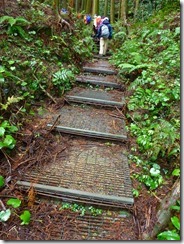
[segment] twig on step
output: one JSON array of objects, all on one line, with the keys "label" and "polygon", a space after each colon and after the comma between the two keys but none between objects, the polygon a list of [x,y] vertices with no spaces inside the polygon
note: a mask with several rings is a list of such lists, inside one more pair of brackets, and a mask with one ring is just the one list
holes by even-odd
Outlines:
[{"label": "twig on step", "polygon": [[36,158],[29,158],[25,160],[20,163],[15,167],[14,168],[13,170],[15,170],[23,164],[30,161],[36,160]]},{"label": "twig on step", "polygon": [[[55,99],[47,92],[41,84],[39,84],[39,86],[44,93],[56,104],[57,103]],[[33,75],[37,81],[38,81],[38,80],[35,74],[33,74]]]},{"label": "twig on step", "polygon": [[123,116],[119,116],[111,113],[109,115],[116,118],[120,119],[124,119],[124,117]]},{"label": "twig on step", "polygon": [[5,212],[6,208],[3,202],[2,201],[1,199],[0,202],[3,210],[4,210]]},{"label": "twig on step", "polygon": [[47,92],[41,84],[39,84],[40,87],[45,94],[56,104],[57,103],[55,99]]},{"label": "twig on step", "polygon": [[121,110],[117,107],[116,106],[116,110],[121,114],[124,119],[126,119],[126,118],[122,111],[119,111]]},{"label": "twig on step", "polygon": [[60,116],[59,114],[55,121],[51,127],[48,131],[46,135],[47,135],[52,131],[55,126],[55,125],[60,117],[61,117],[61,113]]}]

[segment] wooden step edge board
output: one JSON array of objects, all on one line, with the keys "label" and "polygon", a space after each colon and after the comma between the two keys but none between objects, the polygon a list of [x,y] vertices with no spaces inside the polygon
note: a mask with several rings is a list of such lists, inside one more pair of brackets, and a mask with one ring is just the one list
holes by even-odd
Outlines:
[{"label": "wooden step edge board", "polygon": [[37,190],[41,190],[47,192],[57,192],[61,194],[63,194],[62,193],[67,195],[80,197],[84,197],[88,199],[102,200],[106,201],[105,200],[109,201],[122,203],[127,204],[132,204],[134,203],[134,199],[130,197],[121,197],[113,195],[105,195],[96,193],[92,193],[79,190],[76,190],[59,187],[47,185],[43,185],[41,184],[23,181],[17,181],[16,184],[22,186],[28,187],[33,187]]},{"label": "wooden step edge board", "polygon": [[122,87],[122,85],[112,82],[99,81],[90,79],[85,79],[85,77],[83,78],[76,78],[77,83],[78,82],[85,83],[89,83],[94,85],[98,85],[108,87],[116,88],[121,89]]},{"label": "wooden step edge board", "polygon": [[101,73],[108,74],[117,74],[116,71],[109,69],[104,69],[100,67],[101,68],[96,68],[84,66],[83,69],[84,72]]},{"label": "wooden step edge board", "polygon": [[78,135],[81,136],[86,136],[96,138],[106,139],[120,141],[127,140],[127,136],[123,135],[112,134],[108,133],[93,131],[89,130],[85,130],[77,128],[66,127],[62,126],[54,126],[54,128],[52,124],[47,124],[47,127],[53,127],[53,129],[57,130],[57,131],[65,133]]},{"label": "wooden step edge board", "polygon": [[[134,205],[130,204],[117,202],[107,201],[95,199],[91,199],[91,198],[88,199],[85,197],[74,196],[63,193],[51,192],[47,192],[42,190],[38,190],[36,191],[37,195],[42,195],[40,196],[46,197],[60,199],[65,202],[69,202],[72,203],[76,202],[79,204],[87,204],[100,206],[105,207],[121,208],[127,207],[131,207]],[[27,190],[28,187],[22,186],[20,186],[22,189]],[[43,184],[45,183],[40,183]]]},{"label": "wooden step edge board", "polygon": [[65,97],[67,101],[77,102],[92,103],[100,104],[105,105],[113,106],[121,108],[124,104],[123,102],[118,102],[110,100],[104,100],[100,99],[92,98],[77,96],[67,96]]},{"label": "wooden step edge board", "polygon": [[111,56],[110,55],[108,56],[100,56],[99,54],[95,54],[94,53],[93,58],[100,59],[110,59]]},{"label": "wooden step edge board", "polygon": [[99,60],[109,60],[111,58],[109,57],[103,56],[101,57],[97,55],[92,57],[94,58],[92,59]]}]

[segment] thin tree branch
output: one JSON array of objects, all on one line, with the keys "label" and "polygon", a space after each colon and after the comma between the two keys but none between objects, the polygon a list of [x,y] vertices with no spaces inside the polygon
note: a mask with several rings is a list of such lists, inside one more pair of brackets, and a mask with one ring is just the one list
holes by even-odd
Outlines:
[{"label": "thin tree branch", "polygon": [[40,83],[39,85],[40,87],[45,94],[56,104],[57,102],[44,88]]},{"label": "thin tree branch", "polygon": [[6,209],[5,205],[3,203],[1,199],[0,201],[1,205],[3,210],[5,211]]},{"label": "thin tree branch", "polygon": [[9,172],[11,176],[12,171],[12,167],[7,155],[6,154],[2,148],[1,150],[5,157],[9,165]]}]

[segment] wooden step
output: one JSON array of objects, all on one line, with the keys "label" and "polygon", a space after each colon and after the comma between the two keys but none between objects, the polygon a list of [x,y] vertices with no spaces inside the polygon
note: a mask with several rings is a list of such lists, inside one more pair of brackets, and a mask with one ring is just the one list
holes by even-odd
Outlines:
[{"label": "wooden step", "polygon": [[111,57],[109,56],[100,56],[99,54],[95,54],[92,56],[96,59],[100,59],[107,60]]},{"label": "wooden step", "polygon": [[102,67],[94,67],[84,66],[83,69],[84,72],[98,73],[111,75],[117,74],[117,72],[113,69]]},{"label": "wooden step", "polygon": [[[33,165],[33,167],[29,167],[25,173],[18,177],[19,178],[17,184],[26,191],[32,183],[38,195],[40,193],[61,199],[71,202],[72,201],[84,202],[92,204],[111,206],[121,208],[123,204],[132,204],[134,200],[132,192],[132,185],[130,177],[130,173],[127,155],[127,150],[126,145],[122,144],[111,143],[110,145],[98,140],[89,140],[85,138],[73,138],[67,145],[67,149],[62,151],[53,158],[43,164]],[[62,149],[64,145],[60,145],[62,138],[56,142]]]},{"label": "wooden step", "polygon": [[67,96],[65,97],[67,101],[69,101],[79,103],[94,104],[108,106],[112,107],[116,107],[120,108],[125,104],[122,102],[120,102],[108,100],[99,99],[87,97],[77,96]]},{"label": "wooden step", "polygon": [[93,199],[95,202],[95,200],[101,202],[108,202],[116,204],[117,203],[126,204],[130,204],[131,206],[134,202],[134,199],[130,197],[120,197],[112,195],[104,195],[96,193],[92,193],[83,191],[70,189],[59,187],[58,187],[47,185],[38,184],[30,182],[22,181],[17,181],[17,185],[23,186],[27,188],[33,187],[37,190],[35,191],[46,193],[52,195],[58,195],[63,196],[63,195],[67,196],[80,199],[81,198],[86,199],[90,199],[93,203]]},{"label": "wooden step", "polygon": [[94,85],[104,86],[105,87],[109,87],[114,88],[121,89],[125,90],[124,89],[122,84],[119,84],[115,82],[110,81],[106,81],[106,80],[102,78],[104,77],[88,77],[84,75],[84,76],[77,77],[76,80],[77,82],[86,83]]},{"label": "wooden step", "polygon": [[127,140],[127,136],[126,135],[122,135],[107,133],[95,131],[82,129],[69,127],[61,126],[53,126],[53,124],[47,124],[47,128],[48,127],[55,129],[55,130],[63,133],[75,135],[89,137],[100,139],[103,139],[117,141],[125,141]]},{"label": "wooden step", "polygon": [[77,86],[75,87],[65,95],[65,100],[68,102],[72,102],[86,104],[91,104],[105,106],[112,107],[117,108],[115,107],[122,108],[125,103],[124,93],[122,91],[115,89],[104,89],[100,88],[84,87],[79,87]]},{"label": "wooden step", "polygon": [[[124,119],[118,116],[114,116],[114,112],[113,112],[104,108],[89,107],[87,104],[84,108],[79,105],[70,105],[66,105],[59,109],[58,112],[51,115],[48,122],[48,127],[51,128],[53,127],[54,130],[69,134],[77,135],[81,136],[112,140],[117,141],[127,141],[127,136],[126,123]],[[56,123],[57,120],[57,125]]]}]

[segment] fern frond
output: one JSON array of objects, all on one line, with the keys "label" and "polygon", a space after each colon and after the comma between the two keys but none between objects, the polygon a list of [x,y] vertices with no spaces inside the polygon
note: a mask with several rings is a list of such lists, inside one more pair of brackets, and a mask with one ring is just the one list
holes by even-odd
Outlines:
[{"label": "fern frond", "polygon": [[22,17],[12,18],[14,17],[10,16],[5,15],[5,16],[0,17],[0,24],[4,22],[8,22],[6,23],[9,24],[11,26],[15,25],[16,24],[28,24],[26,25],[30,24],[30,22],[24,18]]},{"label": "fern frond", "polygon": [[9,16],[4,16],[0,17],[0,24],[4,22],[6,22],[12,26],[16,23],[16,21],[13,17]]},{"label": "fern frond", "polygon": [[23,97],[18,97],[10,96],[12,97],[8,97],[8,99],[6,100],[8,100],[6,104],[1,104],[3,103],[0,104],[2,108],[2,109],[7,110],[8,106],[12,104],[13,103],[17,103],[21,100],[23,100]]}]

